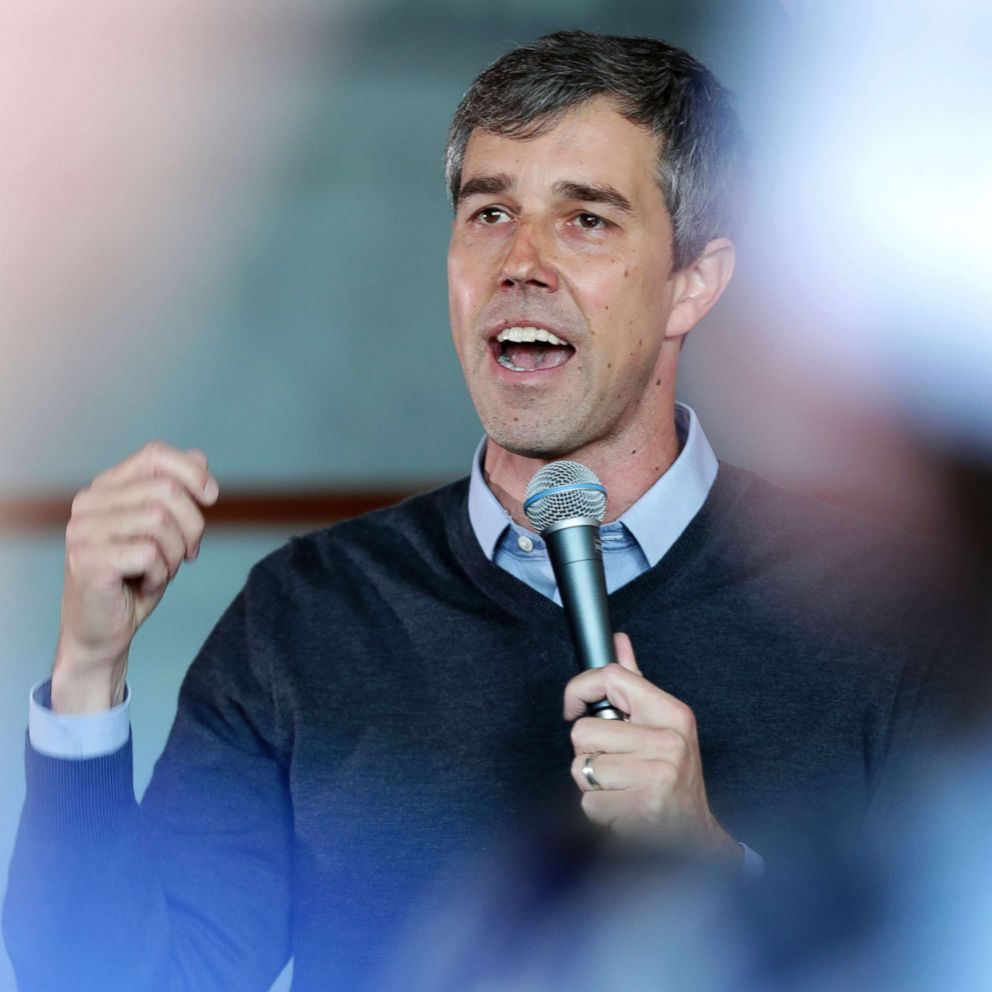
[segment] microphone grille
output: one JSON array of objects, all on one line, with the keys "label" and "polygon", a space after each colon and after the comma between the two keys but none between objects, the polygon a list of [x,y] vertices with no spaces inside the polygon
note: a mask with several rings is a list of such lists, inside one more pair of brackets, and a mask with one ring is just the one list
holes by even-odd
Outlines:
[{"label": "microphone grille", "polygon": [[606,491],[593,471],[581,464],[573,461],[557,461],[546,465],[537,471],[530,481],[525,494],[524,510],[529,520],[537,532],[541,533],[550,526],[561,521],[577,517],[593,518],[602,524],[606,508]]}]

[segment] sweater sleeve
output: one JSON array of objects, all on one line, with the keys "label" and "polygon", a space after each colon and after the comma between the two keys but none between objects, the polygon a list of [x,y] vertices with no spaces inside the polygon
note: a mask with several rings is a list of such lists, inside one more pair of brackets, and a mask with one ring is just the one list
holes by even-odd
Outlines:
[{"label": "sweater sleeve", "polygon": [[66,989],[92,992],[224,989],[267,990],[289,957],[292,820],[283,765],[277,752],[274,696],[268,681],[269,658],[253,624],[251,591],[246,589],[225,613],[194,662],[182,685],[176,721],[140,807],[134,798],[130,743],[111,754],[80,760],[54,758],[26,748],[27,791],[12,862],[3,922],[8,948],[22,991]]}]

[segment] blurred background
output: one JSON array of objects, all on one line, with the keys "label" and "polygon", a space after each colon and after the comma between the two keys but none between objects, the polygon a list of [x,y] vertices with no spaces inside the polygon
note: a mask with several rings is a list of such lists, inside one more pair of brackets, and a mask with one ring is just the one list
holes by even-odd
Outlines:
[{"label": "blurred background", "polygon": [[[450,116],[477,71],[514,45],[564,27],[663,37],[692,51],[732,89],[753,144],[751,207],[733,287],[685,348],[680,397],[695,407],[719,456],[792,488],[863,510],[970,550],[977,575],[988,575],[988,468],[992,437],[991,127],[992,12],[976,0],[853,3],[804,0],[541,0],[421,0],[152,0],[74,5],[43,0],[7,0],[0,22],[0,466],[0,865],[8,861],[23,793],[22,755],[29,687],[48,673],[57,632],[64,525],[72,492],[151,438],[207,451],[223,495],[199,560],[185,569],[135,643],[131,673],[137,790],[143,790],[171,723],[181,674],[254,561],[290,536],[342,515],[463,475],[481,432],[449,343],[444,262],[450,216],[441,179],[441,153]],[[13,987],[8,963],[0,955],[0,988]]]}]

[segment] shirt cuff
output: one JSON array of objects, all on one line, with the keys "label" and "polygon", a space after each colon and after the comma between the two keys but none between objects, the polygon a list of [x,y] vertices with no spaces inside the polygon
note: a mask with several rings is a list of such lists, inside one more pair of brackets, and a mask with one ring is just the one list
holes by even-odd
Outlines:
[{"label": "shirt cuff", "polygon": [[115,752],[128,743],[130,731],[129,714],[130,691],[126,683],[123,702],[105,711],[85,714],[57,714],[51,710],[51,685],[49,679],[32,686],[29,696],[29,741],[34,750],[49,757],[81,760],[102,756]]},{"label": "shirt cuff", "polygon": [[741,873],[744,878],[755,878],[763,876],[765,865],[762,857],[742,842],[739,842],[743,852],[743,861],[741,867]]}]

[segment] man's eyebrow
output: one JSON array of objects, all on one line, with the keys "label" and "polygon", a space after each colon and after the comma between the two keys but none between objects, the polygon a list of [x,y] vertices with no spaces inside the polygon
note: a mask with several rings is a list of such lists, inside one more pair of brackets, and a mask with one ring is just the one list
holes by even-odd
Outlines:
[{"label": "man's eyebrow", "polygon": [[566,199],[592,203],[606,203],[625,213],[633,213],[632,205],[626,197],[610,185],[592,185],[564,180],[555,183],[553,189],[556,195]]},{"label": "man's eyebrow", "polygon": [[457,196],[456,205],[464,199],[474,195],[498,195],[504,193],[514,185],[514,181],[508,174],[500,173],[501,174],[479,176],[472,178],[462,185]]}]

